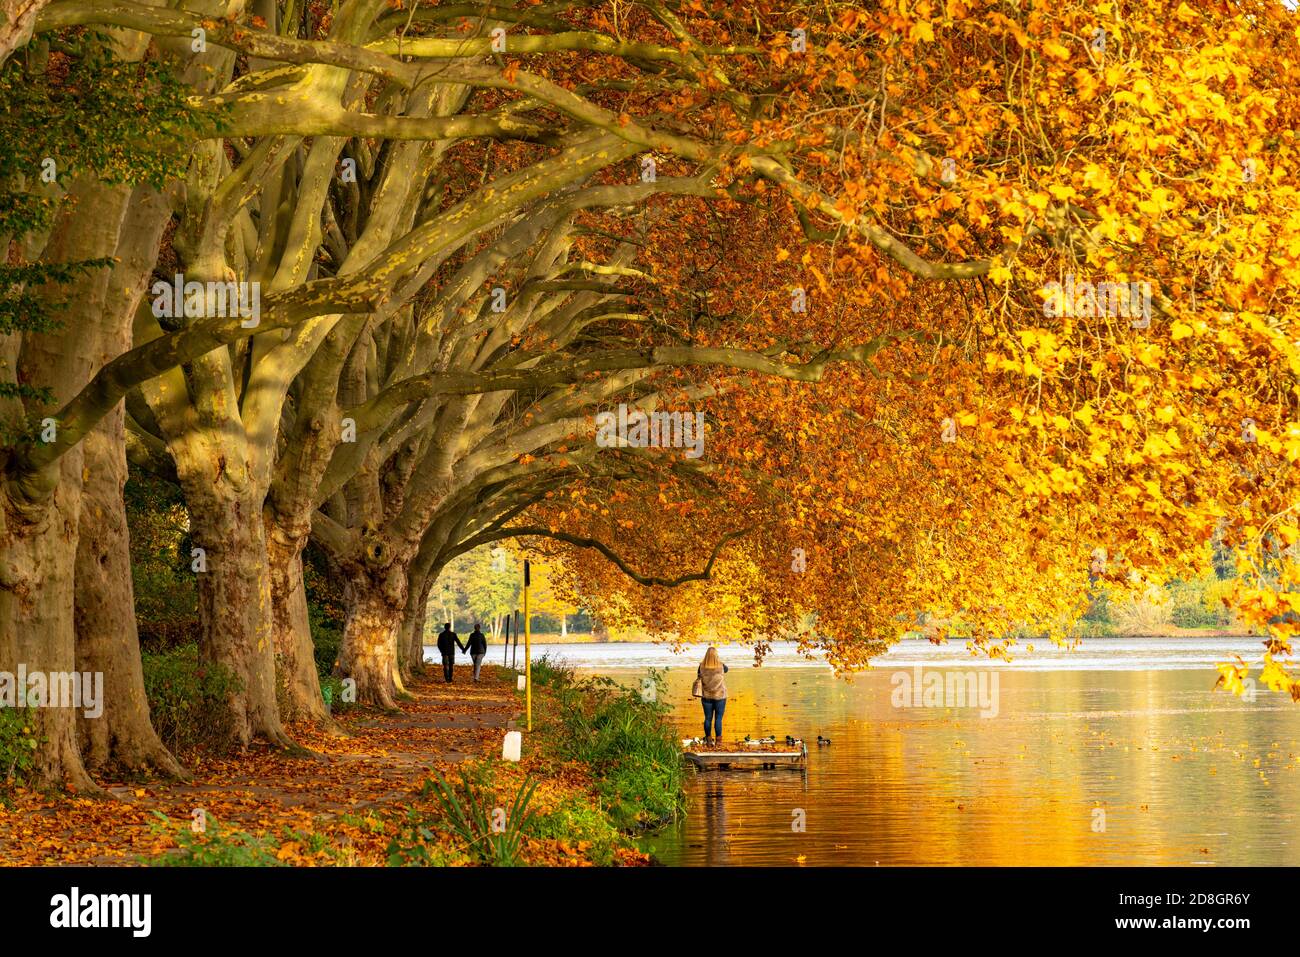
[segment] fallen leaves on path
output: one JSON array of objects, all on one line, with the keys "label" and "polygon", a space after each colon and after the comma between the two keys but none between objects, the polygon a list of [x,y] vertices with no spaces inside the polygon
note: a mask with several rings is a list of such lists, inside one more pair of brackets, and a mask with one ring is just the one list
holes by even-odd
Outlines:
[{"label": "fallen leaves on path", "polygon": [[[394,713],[355,708],[337,717],[343,736],[323,725],[290,725],[291,738],[314,753],[300,756],[261,744],[229,757],[195,754],[178,755],[193,777],[187,783],[162,780],[101,782],[113,796],[108,800],[15,790],[8,808],[0,802],[0,843],[7,865],[95,864],[136,866],[176,849],[175,832],[189,828],[197,810],[224,829],[275,840],[274,858],[286,865],[385,864],[388,844],[400,832],[411,808],[430,811],[429,800],[418,797],[422,784],[435,773],[452,774],[458,763],[500,756],[503,737],[520,710],[512,672],[485,665],[480,684],[418,678],[407,687],[413,696]],[[526,744],[523,762],[499,768],[498,786],[513,788],[528,773],[541,778],[533,804],[542,813],[577,795],[591,795],[591,775],[585,767],[537,754]],[[588,864],[582,842],[528,840],[523,857],[528,863],[567,866]],[[451,863],[459,858],[452,837],[439,829],[434,835]],[[617,863],[644,864],[647,856],[625,848],[616,855]],[[159,811],[175,828],[160,827]]]}]

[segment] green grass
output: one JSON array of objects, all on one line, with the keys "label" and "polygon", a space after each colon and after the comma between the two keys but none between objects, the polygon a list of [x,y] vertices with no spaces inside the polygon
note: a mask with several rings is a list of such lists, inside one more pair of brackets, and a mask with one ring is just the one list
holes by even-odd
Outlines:
[{"label": "green grass", "polygon": [[663,679],[659,673],[651,672],[658,693],[648,701],[640,692],[603,677],[576,678],[570,670],[543,657],[533,664],[534,681],[553,690],[553,703],[547,706],[539,729],[557,755],[591,766],[603,807],[614,826],[623,832],[656,827],[674,819],[684,810],[684,774],[678,736],[669,721],[670,708],[662,703]]},{"label": "green grass", "polygon": [[271,867],[290,866],[276,855],[283,842],[295,842],[299,847],[299,853],[312,856],[323,854],[337,863],[340,851],[332,845],[328,837],[320,833],[306,834],[293,828],[284,828],[278,839],[273,833],[257,835],[225,825],[209,814],[205,816],[203,830],[195,831],[191,822],[175,821],[158,811],[153,811],[156,822],[151,825],[151,832],[173,838],[179,846],[176,850],[156,857],[148,856],[140,858],[141,863],[154,866],[189,867]]},{"label": "green grass", "polygon": [[538,838],[559,840],[575,846],[581,842],[589,842],[587,853],[593,863],[599,866],[611,866],[615,861],[615,851],[626,843],[625,839],[602,810],[579,798],[573,798],[562,802],[558,808],[544,815],[539,815],[534,819],[530,834]]},{"label": "green grass", "polygon": [[154,810],[153,815],[159,820],[153,827],[156,832],[169,835],[177,841],[178,851],[148,859],[147,863],[158,866],[197,867],[214,866],[248,867],[255,866],[284,866],[275,854],[278,844],[272,835],[256,836],[244,831],[228,829],[212,816],[207,816],[204,830],[200,833],[194,832],[189,824],[174,822],[164,814]]}]

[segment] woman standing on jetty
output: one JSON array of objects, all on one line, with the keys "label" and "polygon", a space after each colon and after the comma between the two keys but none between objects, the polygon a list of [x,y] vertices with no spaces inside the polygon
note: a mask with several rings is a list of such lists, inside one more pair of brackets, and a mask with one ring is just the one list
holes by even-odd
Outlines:
[{"label": "woman standing on jetty", "polygon": [[705,744],[721,743],[723,714],[725,710],[727,694],[724,677],[729,668],[721,661],[716,648],[711,646],[707,651],[703,660],[697,671],[697,676],[704,717]]}]

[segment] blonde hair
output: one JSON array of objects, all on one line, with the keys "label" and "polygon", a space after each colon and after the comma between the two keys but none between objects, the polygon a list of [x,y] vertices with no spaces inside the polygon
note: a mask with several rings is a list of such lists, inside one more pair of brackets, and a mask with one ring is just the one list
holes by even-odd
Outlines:
[{"label": "blonde hair", "polygon": [[722,669],[722,664],[716,648],[711,646],[707,651],[701,665],[702,668],[716,669]]}]

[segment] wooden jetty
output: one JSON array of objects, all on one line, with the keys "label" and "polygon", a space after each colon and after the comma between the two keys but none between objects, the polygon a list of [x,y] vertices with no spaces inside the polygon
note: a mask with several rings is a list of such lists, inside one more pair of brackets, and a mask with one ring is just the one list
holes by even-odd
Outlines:
[{"label": "wooden jetty", "polygon": [[762,769],[803,769],[807,755],[807,745],[801,744],[770,749],[760,746],[746,746],[743,741],[727,749],[704,749],[684,744],[684,757],[700,770],[717,769],[721,770]]}]

